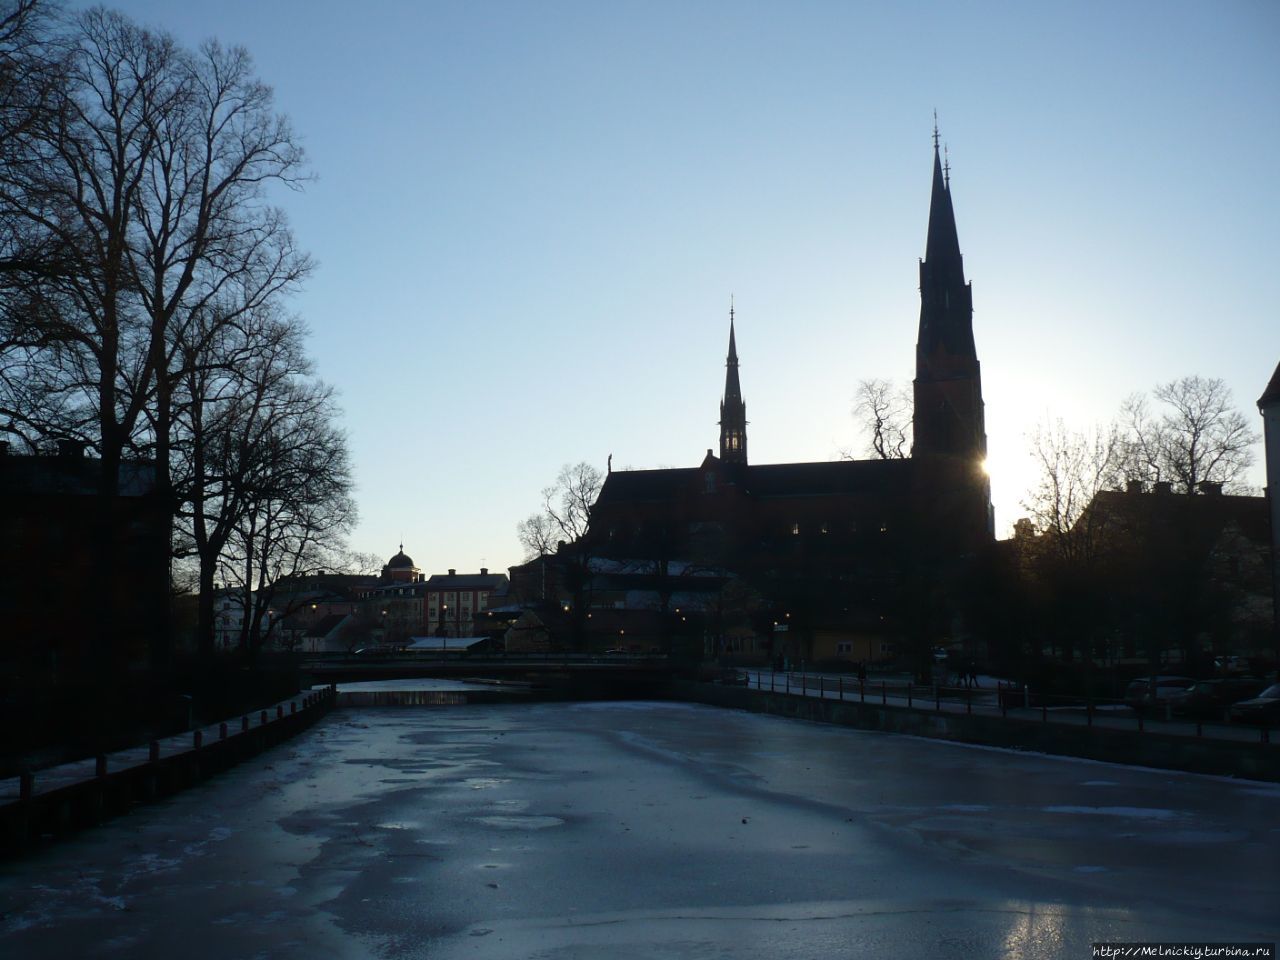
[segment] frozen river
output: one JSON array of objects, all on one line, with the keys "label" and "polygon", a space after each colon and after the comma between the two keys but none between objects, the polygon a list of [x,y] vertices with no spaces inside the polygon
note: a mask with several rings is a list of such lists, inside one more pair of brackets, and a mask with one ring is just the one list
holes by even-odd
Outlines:
[{"label": "frozen river", "polygon": [[1267,941],[1280,935],[1280,787],[971,747],[680,704],[602,703],[337,711],[303,736],[195,789],[0,868],[0,956],[7,958],[355,958],[392,957],[578,960],[589,958],[1088,958],[1094,941]]}]

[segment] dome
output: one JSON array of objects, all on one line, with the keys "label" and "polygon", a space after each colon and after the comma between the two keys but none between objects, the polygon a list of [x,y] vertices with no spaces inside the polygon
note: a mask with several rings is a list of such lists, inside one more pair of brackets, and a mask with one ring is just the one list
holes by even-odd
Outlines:
[{"label": "dome", "polygon": [[412,559],[403,552],[403,544],[400,551],[389,560],[387,564],[387,569],[414,569],[415,565]]}]

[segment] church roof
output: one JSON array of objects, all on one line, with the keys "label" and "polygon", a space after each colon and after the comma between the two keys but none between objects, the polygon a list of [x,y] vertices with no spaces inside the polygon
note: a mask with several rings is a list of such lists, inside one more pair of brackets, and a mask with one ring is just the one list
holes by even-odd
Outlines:
[{"label": "church roof", "polygon": [[[909,459],[897,459],[747,465],[735,471],[745,492],[750,495],[770,498],[863,494],[906,494],[911,465]],[[664,500],[700,481],[701,468],[674,468],[668,469],[616,471],[608,475],[597,502],[648,501]]]}]

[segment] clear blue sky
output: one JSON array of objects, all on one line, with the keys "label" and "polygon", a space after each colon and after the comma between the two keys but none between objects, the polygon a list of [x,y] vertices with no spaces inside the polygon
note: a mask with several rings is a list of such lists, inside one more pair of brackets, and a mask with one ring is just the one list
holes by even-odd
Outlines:
[{"label": "clear blue sky", "polygon": [[932,110],[950,147],[952,186],[982,368],[998,532],[1008,531],[1033,480],[1026,436],[1047,416],[1082,427],[1113,417],[1125,395],[1189,373],[1224,378],[1257,426],[1255,401],[1280,357],[1280,208],[1274,167],[1280,154],[1280,5],[1272,0],[1048,2],[439,2],[228,0],[206,4],[129,0],[114,6],[191,44],[209,36],[246,46],[304,139],[317,179],[301,194],[282,197],[299,239],[321,266],[294,307],[308,322],[321,375],[340,389],[356,467],[361,518],[352,546],[389,557],[400,541],[424,570],[503,568],[522,559],[514,529],[566,461],[619,467],[694,466],[716,442],[730,293],[734,294],[752,462],[827,460],[857,443],[849,406],[860,378],[911,379],[930,180]]}]

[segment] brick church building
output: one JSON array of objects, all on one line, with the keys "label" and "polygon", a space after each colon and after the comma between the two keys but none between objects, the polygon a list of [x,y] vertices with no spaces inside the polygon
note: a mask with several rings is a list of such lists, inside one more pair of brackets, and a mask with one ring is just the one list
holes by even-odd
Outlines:
[{"label": "brick church building", "polygon": [[919,264],[921,297],[914,383],[913,445],[910,458],[773,464],[751,463],[732,309],[723,399],[719,410],[719,450],[709,450],[696,468],[610,471],[591,512],[590,533],[571,549],[599,570],[608,570],[607,560],[630,562],[626,569],[669,581],[657,590],[665,603],[711,581],[704,576],[696,585],[692,575],[714,570],[749,587],[757,639],[749,652],[800,659],[877,659],[904,652],[903,642],[921,647],[959,639],[964,630],[955,611],[955,597],[966,563],[993,538],[980,369],[972,328],[972,291],[965,279],[949,184],[935,136],[932,193],[925,257]]}]

